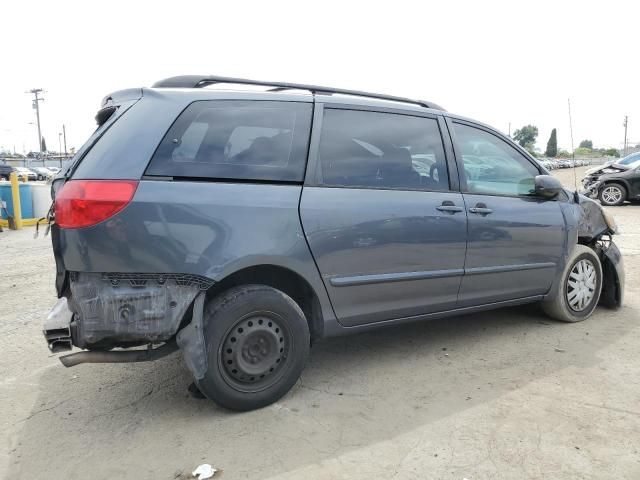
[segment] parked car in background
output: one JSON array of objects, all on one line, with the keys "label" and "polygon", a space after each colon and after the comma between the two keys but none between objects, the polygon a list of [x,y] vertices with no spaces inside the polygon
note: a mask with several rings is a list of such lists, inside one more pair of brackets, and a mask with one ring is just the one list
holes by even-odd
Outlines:
[{"label": "parked car in background", "polygon": [[633,154],[623,159],[617,163],[603,165],[587,171],[585,176],[582,181],[585,195],[594,198],[598,198],[602,204],[610,206],[622,205],[626,201],[635,201],[640,200],[640,154]]},{"label": "parked car in background", "polygon": [[640,160],[640,152],[636,152],[619,159],[611,159],[607,161],[602,165],[593,168],[586,171],[585,174],[588,175],[596,171],[601,169],[603,167],[607,167],[615,164],[622,165],[629,165],[639,160]]},{"label": "parked car in background", "polygon": [[[554,319],[571,323],[589,318],[597,306],[620,307],[624,288],[623,259],[611,237],[618,227],[597,202],[568,191],[522,148],[490,126],[447,112],[432,102],[316,86],[213,77],[183,76],[160,81],[150,89],[130,89],[107,95],[97,116],[98,128],[51,187],[54,198],[52,237],[59,301],[44,325],[45,338],[52,352],[76,347],[87,350],[62,357],[62,363],[149,361],[180,350],[198,388],[207,397],[232,410],[248,410],[268,405],[283,396],[299,379],[313,343],[322,338],[365,331],[389,325],[536,302]],[[213,84],[262,85],[266,91],[204,89]]]},{"label": "parked car in background", "polygon": [[32,170],[28,168],[24,167],[15,167],[15,170],[18,176],[24,179],[25,178],[30,181],[36,181],[38,178],[38,174]]},{"label": "parked car in background", "polygon": [[11,173],[15,171],[14,167],[5,163],[0,163],[0,179],[3,179],[8,180],[9,178]]},{"label": "parked car in background", "polygon": [[47,168],[51,173],[52,171],[53,176],[57,175],[60,172],[61,168],[57,167],[44,167]]},{"label": "parked car in background", "polygon": [[53,177],[54,173],[49,169],[45,167],[31,167],[31,170],[35,172],[37,176],[37,180],[47,180]]}]

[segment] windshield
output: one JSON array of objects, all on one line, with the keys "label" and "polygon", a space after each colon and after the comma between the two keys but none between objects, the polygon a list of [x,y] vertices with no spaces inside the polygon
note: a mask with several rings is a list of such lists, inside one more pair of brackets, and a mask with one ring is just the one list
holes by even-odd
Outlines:
[{"label": "windshield", "polygon": [[616,163],[620,164],[625,165],[630,165],[634,164],[639,161],[640,161],[640,153],[636,153],[629,155]]},{"label": "windshield", "polygon": [[638,157],[636,157],[634,161],[631,162],[626,164],[627,165],[633,168],[635,168],[640,167],[640,156]]}]

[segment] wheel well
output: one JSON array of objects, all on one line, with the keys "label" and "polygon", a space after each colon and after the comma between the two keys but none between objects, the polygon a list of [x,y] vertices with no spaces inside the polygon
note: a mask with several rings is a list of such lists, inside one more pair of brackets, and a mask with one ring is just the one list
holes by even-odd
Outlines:
[{"label": "wheel well", "polygon": [[248,284],[259,284],[271,286],[287,294],[299,305],[307,320],[312,341],[322,336],[324,323],[320,303],[315,291],[303,277],[289,269],[273,265],[259,265],[246,268],[233,273],[211,287],[207,292],[207,297],[211,298],[233,287]]},{"label": "wheel well", "polygon": [[629,194],[628,193],[629,191],[629,187],[627,184],[624,180],[616,179],[610,179],[604,181],[601,186],[600,189],[601,191],[604,186],[612,184],[617,184],[625,188],[625,193]]}]

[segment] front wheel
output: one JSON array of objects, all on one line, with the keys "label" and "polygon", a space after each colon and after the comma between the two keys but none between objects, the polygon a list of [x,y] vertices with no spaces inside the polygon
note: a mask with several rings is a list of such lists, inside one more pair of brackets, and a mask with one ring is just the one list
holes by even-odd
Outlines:
[{"label": "front wheel", "polygon": [[621,205],[625,201],[627,194],[625,187],[623,185],[616,183],[609,183],[604,185],[601,189],[599,193],[599,198],[600,202],[604,205],[610,206],[614,206]]},{"label": "front wheel", "polygon": [[576,322],[584,320],[590,316],[596,308],[601,294],[603,273],[599,257],[591,248],[577,244],[574,249],[573,253],[566,266],[559,281],[557,282],[555,295],[553,300],[542,303],[543,309],[551,318],[566,322]]},{"label": "front wheel", "polygon": [[246,411],[266,406],[276,401],[289,391],[300,376],[309,353],[310,345],[310,335],[307,321],[299,305],[283,292],[265,285],[246,285],[233,288],[219,295],[207,304],[204,315],[205,342],[207,343],[208,367],[204,378],[197,381],[198,387],[205,396],[226,408],[239,411]]}]

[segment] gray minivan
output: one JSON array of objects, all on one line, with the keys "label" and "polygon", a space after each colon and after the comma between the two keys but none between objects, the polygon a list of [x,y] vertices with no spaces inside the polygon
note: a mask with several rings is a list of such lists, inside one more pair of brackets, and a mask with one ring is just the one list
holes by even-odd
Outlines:
[{"label": "gray minivan", "polygon": [[[200,391],[224,407],[237,410],[255,409],[277,400],[296,383],[314,340],[393,324],[436,318],[540,301],[550,317],[574,323],[590,316],[598,304],[616,308],[622,304],[624,281],[622,258],[611,237],[616,231],[615,223],[596,202],[565,189],[523,149],[489,126],[446,112],[432,102],[310,85],[202,76],[181,76],[160,81],[151,88],[123,90],[107,96],[96,117],[98,128],[53,183],[52,238],[57,270],[56,285],[60,300],[47,319],[44,334],[52,352],[78,348],[86,350],[60,357],[66,367],[87,362],[132,362],[153,360],[180,349]],[[262,91],[248,90],[245,85],[264,87]],[[219,85],[235,85],[235,89],[221,90]]]}]

